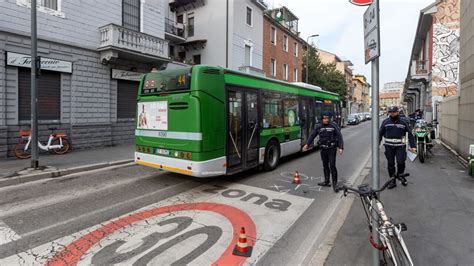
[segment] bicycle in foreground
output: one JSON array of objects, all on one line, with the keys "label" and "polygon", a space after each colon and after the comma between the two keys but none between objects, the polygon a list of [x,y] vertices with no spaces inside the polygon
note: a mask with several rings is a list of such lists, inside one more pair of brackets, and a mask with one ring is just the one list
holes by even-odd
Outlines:
[{"label": "bicycle in foreground", "polygon": [[[408,172],[407,174],[399,175],[392,179],[388,180],[381,188],[375,190],[367,184],[360,185],[357,189],[343,185],[339,185],[337,189],[339,191],[343,191],[345,197],[349,193],[353,193],[359,195],[368,221],[369,229],[369,241],[373,247],[383,252],[383,261],[384,265],[387,265],[387,255],[394,265],[399,266],[414,265],[401,234],[402,231],[406,231],[408,227],[403,223],[396,224],[392,222],[392,219],[387,216],[382,203],[379,199],[377,193],[386,189],[390,184],[398,179],[402,181],[406,181],[405,177],[409,176]],[[374,226],[381,242],[381,244],[376,243],[372,234]],[[372,210],[375,210],[377,217],[373,216]]]},{"label": "bicycle in foreground", "polygon": [[[60,155],[67,153],[71,150],[71,146],[67,138],[65,133],[50,133],[48,141],[45,145],[38,141],[38,148],[53,153]],[[27,159],[31,157],[31,130],[21,130],[20,135],[21,139],[14,149],[14,154],[17,158],[22,159]],[[53,131],[58,130],[55,128],[48,128]]]}]

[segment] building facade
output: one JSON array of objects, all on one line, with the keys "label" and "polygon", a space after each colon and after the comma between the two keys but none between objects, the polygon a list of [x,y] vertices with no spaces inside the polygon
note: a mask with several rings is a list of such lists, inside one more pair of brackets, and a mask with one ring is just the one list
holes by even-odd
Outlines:
[{"label": "building facade", "polygon": [[469,146],[474,144],[474,52],[474,2],[463,0],[461,4],[460,57],[460,89],[458,95],[450,97],[442,102],[439,118],[440,126],[439,125],[441,139],[459,153],[462,157],[467,158],[469,154]]},{"label": "building facade", "polygon": [[[38,78],[38,103],[39,139],[45,141],[53,128],[67,133],[75,149],[91,148],[118,144],[132,141],[135,127],[136,97],[140,75],[154,68],[164,67],[170,60],[168,56],[168,42],[165,38],[165,6],[163,1],[155,0],[89,1],[50,0],[41,2],[37,12],[38,36],[38,56],[41,56],[41,74]],[[0,158],[11,156],[13,147],[19,140],[19,131],[30,128],[30,75],[31,61],[30,19],[31,13],[30,0],[5,0],[0,2],[0,85]]]},{"label": "building facade", "polygon": [[367,82],[365,76],[361,75],[355,75],[352,80],[352,92],[349,104],[349,109],[350,113],[368,112],[370,109],[370,99],[369,92],[370,86]]},{"label": "building facade", "polygon": [[460,0],[437,0],[431,5],[421,10],[418,25],[410,59],[408,72],[403,93],[405,101],[410,112],[416,109],[420,109],[424,110],[426,120],[431,121],[437,105],[443,98],[457,94],[459,87],[460,12]]},{"label": "building facade", "polygon": [[382,110],[386,110],[388,108],[386,107],[395,106],[400,106],[401,104],[400,92],[383,92],[379,94],[379,105]]},{"label": "building facade", "polygon": [[266,76],[285,81],[294,82],[302,82],[302,74],[303,56],[302,52],[304,41],[299,37],[298,26],[298,18],[286,7],[266,11],[264,15],[263,32],[263,69],[266,74]]},{"label": "building facade", "polygon": [[166,12],[166,22],[168,31],[167,35],[170,42],[170,53],[172,58],[183,63],[215,65],[256,74],[263,74],[263,13],[266,8],[265,3],[261,0],[231,0],[227,1],[217,0],[166,0],[170,2]]},{"label": "building facade", "polygon": [[324,64],[334,64],[337,70],[344,75],[346,81],[347,87],[347,98],[345,102],[348,108],[353,105],[351,104],[354,92],[353,77],[353,72],[351,68],[353,65],[350,60],[344,60],[335,54],[330,52],[319,49],[317,49],[319,60]]},{"label": "building facade", "polygon": [[403,90],[405,83],[403,82],[386,82],[381,90],[381,92],[396,92],[401,93]]}]

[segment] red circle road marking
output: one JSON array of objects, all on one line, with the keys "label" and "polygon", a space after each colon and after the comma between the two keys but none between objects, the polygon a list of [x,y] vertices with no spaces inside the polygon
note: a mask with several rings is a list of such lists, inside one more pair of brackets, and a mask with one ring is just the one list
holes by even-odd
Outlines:
[{"label": "red circle road marking", "polygon": [[60,252],[47,261],[45,265],[76,265],[79,260],[88,250],[102,239],[120,229],[137,222],[155,216],[167,213],[183,211],[198,210],[214,212],[223,216],[229,220],[233,228],[233,238],[230,244],[218,260],[213,265],[241,265],[248,258],[232,255],[233,247],[238,240],[241,227],[245,227],[248,235],[249,243],[251,246],[255,245],[256,237],[256,227],[253,221],[249,215],[241,210],[231,206],[217,203],[190,203],[188,204],[181,204],[161,207],[132,214],[129,216],[118,219],[107,224],[101,227],[73,242],[68,245]]}]

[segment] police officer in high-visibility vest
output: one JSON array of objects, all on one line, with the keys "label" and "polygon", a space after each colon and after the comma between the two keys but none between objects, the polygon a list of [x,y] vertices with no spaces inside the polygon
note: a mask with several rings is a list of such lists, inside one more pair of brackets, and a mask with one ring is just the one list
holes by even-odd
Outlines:
[{"label": "police officer in high-visibility vest", "polygon": [[[398,107],[392,106],[388,108],[389,117],[382,122],[379,133],[379,144],[385,137],[385,155],[387,160],[389,177],[394,178],[392,183],[388,188],[390,189],[396,187],[396,181],[395,177],[404,173],[405,169],[406,151],[406,143],[405,136],[408,135],[409,146],[413,152],[416,152],[416,147],[415,140],[408,122],[404,119],[400,117]],[[402,185],[406,186],[407,182],[405,178],[402,177]],[[395,159],[397,164],[397,170],[395,167]]]},{"label": "police officer in high-visibility vest", "polygon": [[323,112],[322,117],[322,123],[318,124],[313,131],[307,140],[307,144],[303,147],[303,151],[307,150],[309,145],[311,145],[318,134],[319,136],[318,144],[321,149],[321,158],[323,163],[324,173],[324,181],[317,184],[323,186],[331,186],[329,180],[332,174],[332,183],[334,191],[337,192],[336,187],[338,178],[338,174],[336,166],[336,160],[337,148],[341,156],[343,152],[343,144],[344,146],[342,135],[338,126],[335,122],[331,122],[331,113],[327,112]]}]

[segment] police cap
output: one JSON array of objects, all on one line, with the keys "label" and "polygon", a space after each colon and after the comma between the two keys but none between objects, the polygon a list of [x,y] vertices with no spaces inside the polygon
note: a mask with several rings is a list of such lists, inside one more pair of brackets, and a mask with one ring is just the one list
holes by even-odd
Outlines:
[{"label": "police cap", "polygon": [[388,108],[388,112],[398,112],[399,111],[397,106],[391,106]]}]

